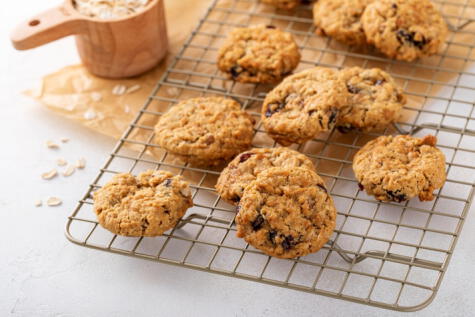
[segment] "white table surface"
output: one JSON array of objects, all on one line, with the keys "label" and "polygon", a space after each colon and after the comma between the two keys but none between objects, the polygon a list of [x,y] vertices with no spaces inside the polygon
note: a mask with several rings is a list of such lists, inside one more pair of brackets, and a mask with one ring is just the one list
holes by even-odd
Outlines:
[{"label": "white table surface", "polygon": [[[66,219],[114,145],[114,140],[96,134],[74,122],[67,121],[22,95],[21,91],[33,86],[41,76],[78,61],[72,38],[65,39],[34,50],[22,52],[15,51],[9,43],[8,34],[16,23],[40,11],[49,5],[46,1],[14,0],[0,11],[1,24],[0,31],[0,169],[1,173],[0,214],[0,316],[153,316],[394,316],[403,314],[275,287],[82,248],[68,242],[63,235]],[[428,308],[413,314],[417,316],[475,316],[475,248],[475,214],[472,210],[467,221],[438,296]],[[39,175],[53,166],[58,155],[70,160],[83,156],[87,158],[87,168],[68,179],[58,178],[51,181],[40,180]],[[56,208],[34,208],[34,201],[54,194],[64,199],[63,205]],[[63,136],[72,139],[56,153],[46,149],[44,141],[51,139],[59,141]]]}]

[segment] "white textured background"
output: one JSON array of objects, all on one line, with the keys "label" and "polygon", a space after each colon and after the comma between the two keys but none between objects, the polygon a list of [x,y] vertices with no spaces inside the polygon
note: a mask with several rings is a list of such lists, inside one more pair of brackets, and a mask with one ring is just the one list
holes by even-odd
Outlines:
[{"label": "white textured background", "polygon": [[[93,133],[73,122],[66,121],[20,94],[22,90],[32,87],[41,76],[78,61],[73,42],[70,38],[31,51],[15,52],[8,41],[8,33],[16,23],[46,8],[47,1],[14,0],[0,10],[0,150],[0,316],[148,316],[393,316],[402,314],[274,287],[145,261],[81,248],[70,243],[63,237],[66,219],[114,145],[114,141]],[[472,209],[439,293],[431,306],[413,315],[420,316],[473,316],[475,312],[475,248],[475,214]],[[53,166],[55,159],[60,156],[72,161],[81,156],[87,157],[88,167],[67,179],[60,177],[48,182],[40,179],[39,175]],[[60,208],[34,208],[34,200],[50,195],[60,196],[65,201]],[[45,149],[44,142],[49,139],[58,140],[63,137],[68,137],[72,140],[56,152]]]}]

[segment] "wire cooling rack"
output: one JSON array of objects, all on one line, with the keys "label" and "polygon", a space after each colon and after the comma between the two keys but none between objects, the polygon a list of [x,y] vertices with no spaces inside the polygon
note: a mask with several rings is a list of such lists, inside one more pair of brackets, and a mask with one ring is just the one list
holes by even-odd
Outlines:
[{"label": "wire cooling rack", "polygon": [[[359,51],[313,33],[311,6],[302,6],[293,12],[281,11],[253,0],[215,0],[158,84],[135,119],[120,140],[102,169],[69,219],[66,233],[69,240],[82,246],[191,268],[400,311],[420,310],[431,302],[440,286],[470,206],[475,183],[475,73],[470,68],[475,59],[474,1],[458,0],[435,1],[452,29],[441,54],[412,63],[389,60],[371,50]],[[257,120],[254,146],[276,146],[260,127],[259,114],[263,99],[270,86],[241,84],[228,81],[217,69],[215,63],[217,51],[227,33],[235,27],[262,23],[274,25],[293,33],[301,49],[302,59],[299,70],[319,65],[337,68],[350,66],[379,67],[391,73],[403,88],[409,99],[400,122],[381,134],[407,133],[420,136],[431,133],[438,137],[438,145],[447,157],[447,182],[432,202],[380,203],[359,190],[351,169],[352,157],[363,144],[379,135],[355,132],[347,134],[331,131],[297,148],[313,160],[320,174],[325,180],[339,210],[336,229],[329,243],[317,253],[296,259],[284,260],[268,257],[235,236],[235,208],[220,200],[214,188],[220,170],[205,170],[181,164],[154,143],[153,127],[162,113],[181,99],[199,96],[219,95],[235,99]],[[118,172],[137,173],[150,168],[168,170],[186,177],[192,184],[195,207],[189,210],[177,227],[157,238],[127,238],[114,235],[98,226],[93,212],[91,194]]]}]

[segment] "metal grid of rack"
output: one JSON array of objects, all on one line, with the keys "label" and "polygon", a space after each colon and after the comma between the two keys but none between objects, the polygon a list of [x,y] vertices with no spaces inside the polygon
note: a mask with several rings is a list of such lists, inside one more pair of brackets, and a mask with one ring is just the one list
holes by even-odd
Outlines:
[{"label": "metal grid of rack", "polygon": [[[88,247],[274,285],[395,310],[408,311],[421,309],[431,302],[440,286],[469,209],[475,184],[475,72],[469,70],[475,59],[475,22],[475,0],[435,0],[452,29],[441,54],[412,63],[389,60],[369,49],[364,51],[351,48],[327,38],[314,35],[311,6],[302,6],[293,12],[281,11],[254,0],[215,0],[153,91],[140,112],[120,140],[96,178],[69,218],[66,235],[74,243]],[[295,148],[311,158],[325,181],[339,211],[336,229],[329,243],[317,253],[296,259],[283,260],[266,256],[235,236],[235,208],[221,201],[214,188],[220,170],[205,170],[182,164],[154,143],[153,127],[161,114],[180,100],[190,97],[216,95],[229,97],[238,101],[257,120],[254,146],[277,146],[261,128],[259,121],[261,104],[270,86],[241,84],[229,81],[216,69],[215,62],[218,48],[228,32],[236,27],[262,23],[275,25],[293,34],[301,48],[302,58],[299,70],[319,65],[336,68],[352,66],[379,67],[391,73],[403,88],[409,99],[400,122],[380,133],[366,133],[354,132],[347,134],[331,131]],[[435,134],[438,138],[438,145],[447,157],[448,181],[431,202],[380,203],[359,190],[351,169],[352,157],[363,144],[379,135],[405,133],[416,135]],[[150,168],[168,170],[184,176],[192,184],[195,207],[189,210],[177,227],[157,238],[128,238],[114,235],[98,226],[92,208],[92,193],[117,173],[128,172],[135,174]]]}]

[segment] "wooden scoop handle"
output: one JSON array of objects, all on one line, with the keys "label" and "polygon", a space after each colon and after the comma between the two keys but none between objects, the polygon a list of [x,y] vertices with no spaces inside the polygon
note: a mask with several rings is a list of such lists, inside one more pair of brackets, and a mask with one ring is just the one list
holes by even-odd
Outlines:
[{"label": "wooden scoop handle", "polygon": [[14,47],[19,50],[24,50],[31,49],[67,36],[84,32],[87,27],[87,20],[73,9],[67,8],[64,4],[55,8],[50,9],[18,25],[11,34],[11,40]]}]

